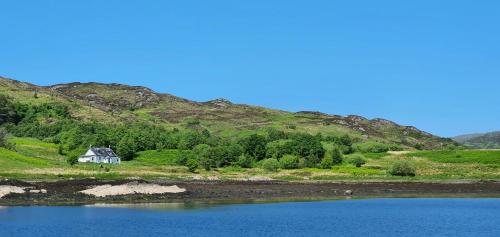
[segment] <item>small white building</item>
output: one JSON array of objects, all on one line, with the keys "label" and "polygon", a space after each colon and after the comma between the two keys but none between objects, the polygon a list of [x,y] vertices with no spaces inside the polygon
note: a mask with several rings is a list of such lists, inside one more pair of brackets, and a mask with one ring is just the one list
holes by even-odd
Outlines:
[{"label": "small white building", "polygon": [[78,158],[78,162],[83,163],[98,163],[115,164],[119,164],[121,163],[121,159],[117,156],[111,148],[95,148],[91,146],[87,152],[83,155]]}]

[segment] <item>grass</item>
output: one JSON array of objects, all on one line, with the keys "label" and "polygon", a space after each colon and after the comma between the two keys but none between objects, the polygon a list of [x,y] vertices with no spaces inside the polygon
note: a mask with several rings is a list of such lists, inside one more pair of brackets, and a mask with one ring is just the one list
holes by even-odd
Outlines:
[{"label": "grass", "polygon": [[162,151],[152,150],[139,152],[134,160],[128,163],[139,163],[153,165],[176,165],[179,158],[180,153],[179,150],[172,150],[166,149],[168,150],[160,150]]},{"label": "grass", "polygon": [[[350,180],[355,181],[371,180],[410,181],[429,180],[433,181],[467,179],[473,180],[488,179],[500,180],[500,151],[484,150],[433,151],[421,151],[394,153],[363,153],[367,163],[359,168],[346,163],[327,169],[308,168],[288,170],[281,169],[277,172],[267,172],[260,168],[246,169],[234,166],[221,168],[210,171],[198,169],[196,174],[189,173],[186,167],[176,165],[179,154],[178,150],[147,151],[139,152],[133,161],[125,161],[118,165],[80,164],[73,166],[67,164],[64,157],[58,154],[58,145],[30,138],[18,138],[12,137],[9,141],[15,145],[16,151],[0,148],[0,177],[23,179],[59,179],[76,178],[123,179],[133,177],[137,177],[145,179],[191,179],[194,175],[212,179],[229,180],[247,179],[253,176],[266,176],[277,180],[292,181],[301,181],[310,180],[325,181],[329,180],[336,181]],[[397,160],[406,160],[417,168],[417,177],[395,177],[387,174],[386,170]]]},{"label": "grass", "polygon": [[426,158],[430,160],[435,162],[446,163],[460,163],[475,164],[479,164],[500,165],[500,150],[443,150],[439,151],[420,151],[407,154],[410,157],[417,157]]}]

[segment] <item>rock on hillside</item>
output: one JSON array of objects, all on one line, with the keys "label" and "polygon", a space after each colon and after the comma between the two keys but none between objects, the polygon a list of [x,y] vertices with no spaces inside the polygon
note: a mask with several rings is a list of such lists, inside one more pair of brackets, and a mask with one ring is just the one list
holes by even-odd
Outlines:
[{"label": "rock on hillside", "polygon": [[[252,130],[269,127],[300,132],[331,134],[347,134],[362,139],[369,139],[387,143],[395,143],[410,147],[438,148],[453,144],[451,140],[438,137],[411,126],[402,126],[388,120],[379,118],[371,120],[357,115],[342,116],[338,115],[331,115],[319,112],[303,111],[295,113],[242,104],[236,104],[224,99],[217,99],[205,102],[197,102],[167,94],[159,93],[145,87],[119,84],[89,83],[72,83],[43,87],[4,78],[0,78],[0,93],[4,93],[16,100],[23,103],[43,103],[40,101],[55,103],[62,103],[69,106],[76,118],[94,120],[105,122],[128,122],[133,121],[159,124],[163,123],[176,127],[183,127],[192,126],[194,121],[198,127],[204,127],[216,133],[225,133],[232,131]],[[44,100],[36,99],[33,95],[36,91]]]}]

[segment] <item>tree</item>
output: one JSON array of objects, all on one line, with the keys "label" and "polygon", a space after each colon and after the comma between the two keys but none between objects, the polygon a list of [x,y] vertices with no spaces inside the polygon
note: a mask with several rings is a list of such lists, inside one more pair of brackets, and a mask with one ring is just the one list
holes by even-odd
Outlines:
[{"label": "tree", "polygon": [[266,158],[267,158],[281,159],[282,156],[286,154],[294,154],[294,151],[292,146],[288,144],[291,141],[287,140],[278,140],[267,143],[266,148]]},{"label": "tree", "polygon": [[261,160],[265,158],[266,152],[266,138],[263,136],[257,134],[253,134],[241,140],[240,143],[242,146],[245,153],[257,159],[257,160]]},{"label": "tree", "polygon": [[202,135],[195,131],[189,131],[185,133],[184,133],[180,136],[179,143],[178,145],[179,149],[187,150],[192,149],[197,145],[202,144],[204,143],[204,139]]},{"label": "tree", "polygon": [[4,95],[0,95],[0,125],[6,123],[14,123],[18,122],[18,116],[16,111],[13,105],[10,101],[8,97]]},{"label": "tree", "polygon": [[325,155],[325,151],[321,142],[317,137],[307,134],[297,133],[290,137],[291,141],[287,144],[293,152],[294,154],[306,159],[307,165],[311,167],[317,165]]},{"label": "tree", "polygon": [[195,172],[198,167],[198,161],[194,159],[189,159],[188,161],[187,159],[186,165],[188,168],[189,172]]},{"label": "tree", "polygon": [[297,169],[299,165],[299,157],[298,157],[294,155],[285,155],[279,160],[281,168],[286,169]]},{"label": "tree", "polygon": [[266,159],[262,161],[262,166],[265,170],[273,172],[276,172],[279,168],[280,164],[279,164],[278,160],[274,159]]},{"label": "tree", "polygon": [[66,162],[72,166],[78,163],[78,157],[83,154],[84,154],[85,150],[86,149],[80,148],[78,149],[77,149],[70,151],[66,158]]},{"label": "tree", "polygon": [[8,147],[7,137],[7,133],[4,129],[0,129],[0,147],[4,147],[4,148]]},{"label": "tree", "polygon": [[64,155],[64,149],[62,144],[59,144],[58,149],[58,154],[60,155]]},{"label": "tree", "polygon": [[125,137],[121,139],[119,143],[117,145],[117,151],[118,155],[123,159],[121,160],[127,161],[131,160],[135,157],[135,153],[137,152],[136,144],[134,140],[131,136],[125,136]]},{"label": "tree", "polygon": [[326,156],[321,160],[320,167],[322,169],[330,169],[333,165],[334,163],[332,157]]},{"label": "tree", "polygon": [[339,164],[341,164],[343,159],[343,156],[339,148],[335,146],[332,151],[331,154],[332,161],[334,165]]},{"label": "tree", "polygon": [[72,166],[78,163],[78,156],[71,156],[67,157],[67,160],[66,160],[68,164],[70,164]]},{"label": "tree", "polygon": [[238,159],[237,163],[240,167],[245,168],[251,168],[252,166],[253,161],[252,157],[246,154],[241,154]]}]

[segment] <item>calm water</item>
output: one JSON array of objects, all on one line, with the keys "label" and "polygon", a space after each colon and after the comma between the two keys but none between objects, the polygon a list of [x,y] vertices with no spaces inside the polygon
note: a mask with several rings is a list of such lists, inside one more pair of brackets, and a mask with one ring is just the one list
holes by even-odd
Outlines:
[{"label": "calm water", "polygon": [[243,204],[203,207],[195,208],[181,204],[129,206],[56,207],[26,207],[0,208],[0,236],[108,236],[245,236],[417,236],[500,236],[500,199],[371,199],[369,200],[355,200],[258,204]]}]

